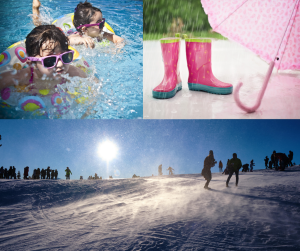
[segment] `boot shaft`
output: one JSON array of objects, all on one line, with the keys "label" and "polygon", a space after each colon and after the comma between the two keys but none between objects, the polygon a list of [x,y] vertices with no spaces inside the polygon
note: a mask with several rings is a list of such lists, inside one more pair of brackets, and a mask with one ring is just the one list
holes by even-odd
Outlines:
[{"label": "boot shaft", "polygon": [[160,40],[163,60],[164,65],[165,75],[173,75],[175,72],[178,77],[179,77],[179,65],[180,45],[180,39],[176,38],[164,38]]},{"label": "boot shaft", "polygon": [[187,64],[189,72],[189,77],[188,82],[191,83],[195,83],[201,81],[205,81],[205,79],[211,79],[211,40],[209,39],[186,39],[186,50]]}]

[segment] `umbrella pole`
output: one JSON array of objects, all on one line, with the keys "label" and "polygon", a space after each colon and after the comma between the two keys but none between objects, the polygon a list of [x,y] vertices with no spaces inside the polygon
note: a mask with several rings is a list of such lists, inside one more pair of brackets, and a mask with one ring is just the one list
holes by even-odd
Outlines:
[{"label": "umbrella pole", "polygon": [[248,107],[242,104],[239,97],[239,91],[241,87],[243,84],[240,82],[235,89],[233,95],[234,93],[234,98],[236,102],[236,103],[240,108],[248,113],[252,113],[256,111],[259,107],[261,103],[261,101],[263,97],[267,86],[274,67],[276,59],[278,59],[277,56],[278,53],[284,38],[286,32],[287,32],[289,24],[295,9],[298,5],[300,0],[296,0],[292,11],[289,19],[287,23],[286,28],[281,39],[281,41],[276,52],[274,59],[270,64],[267,74],[264,81],[263,86],[257,100],[255,105],[252,107]]},{"label": "umbrella pole", "polygon": [[242,82],[238,83],[237,87],[234,90],[234,98],[236,102],[236,103],[240,108],[248,113],[250,113],[254,112],[258,109],[260,105],[266,89],[270,78],[275,64],[274,60],[273,62],[271,62],[267,73],[264,80],[263,86],[257,99],[256,104],[252,107],[248,107],[241,103],[239,96],[239,91],[240,89],[243,84]]}]

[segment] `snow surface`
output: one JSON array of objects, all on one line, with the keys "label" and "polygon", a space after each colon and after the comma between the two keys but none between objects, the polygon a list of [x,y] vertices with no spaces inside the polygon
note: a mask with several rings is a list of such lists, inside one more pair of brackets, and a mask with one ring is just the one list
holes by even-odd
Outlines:
[{"label": "snow surface", "polygon": [[205,179],[199,174],[193,174],[131,179],[87,180],[0,180],[0,250],[300,250],[300,166],[293,166],[283,172],[271,170],[258,170],[251,173],[240,173],[239,187],[234,187],[235,175],[231,179],[229,188],[224,187],[227,176],[219,173],[213,173],[213,179],[210,184],[211,190],[204,190]]},{"label": "snow surface", "polygon": [[[248,114],[240,109],[236,104],[232,95],[217,95],[204,92],[190,91],[187,84],[188,78],[188,72],[185,47],[185,42],[181,39],[180,56],[180,73],[182,81],[182,90],[177,93],[175,97],[165,100],[154,99],[152,96],[152,90],[162,81],[164,74],[164,70],[161,49],[159,41],[143,41],[143,60],[144,64],[143,71],[143,115],[144,119],[300,119],[300,71],[278,71],[274,69],[263,99],[261,105],[255,113]],[[233,84],[233,89],[240,82],[244,83],[240,90],[240,98],[243,104],[252,107],[255,103],[262,86],[264,79],[269,67],[269,65],[255,54],[246,48],[236,43],[229,40],[220,40],[212,39],[212,70],[215,77],[224,82]]]}]

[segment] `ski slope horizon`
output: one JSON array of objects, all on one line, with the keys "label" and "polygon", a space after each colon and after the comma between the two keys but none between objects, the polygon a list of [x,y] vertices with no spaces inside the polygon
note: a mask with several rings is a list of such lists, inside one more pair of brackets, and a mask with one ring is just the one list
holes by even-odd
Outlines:
[{"label": "ski slope horizon", "polygon": [[186,174],[167,176],[142,177],[133,179],[87,180],[0,180],[0,250],[148,250],[300,250],[300,166],[291,166],[284,171],[264,170],[254,170],[254,172],[240,173],[239,187],[235,187],[235,175],[230,179],[229,188],[224,187],[228,176],[213,172],[210,184],[211,190],[204,189],[205,179],[199,174]]},{"label": "ski slope horizon", "polygon": [[[34,168],[44,169],[48,167],[58,170],[58,177],[64,179],[66,166],[70,168],[72,172],[71,179],[79,179],[81,175],[85,179],[96,173],[104,178],[111,176],[115,178],[131,178],[133,174],[144,177],[158,174],[158,166],[162,163],[163,173],[167,173],[167,167],[175,168],[174,174],[187,174],[200,173],[203,167],[204,160],[210,150],[214,150],[214,156],[218,163],[212,168],[212,172],[219,172],[218,164],[221,159],[224,168],[228,159],[232,158],[232,153],[237,153],[243,164],[248,163],[253,159],[255,164],[254,170],[265,168],[264,159],[267,155],[270,158],[273,151],[281,152],[287,155],[291,149],[294,153],[293,163],[300,164],[300,147],[296,139],[299,134],[300,120],[137,120],[108,121],[82,120],[47,121],[23,120],[2,120],[0,126],[0,133],[2,137],[0,142],[1,166],[8,168],[13,165],[23,175],[24,167],[29,166],[29,175],[32,176]],[[107,140],[113,142],[118,150],[115,158],[108,162],[99,157],[98,145]]]}]

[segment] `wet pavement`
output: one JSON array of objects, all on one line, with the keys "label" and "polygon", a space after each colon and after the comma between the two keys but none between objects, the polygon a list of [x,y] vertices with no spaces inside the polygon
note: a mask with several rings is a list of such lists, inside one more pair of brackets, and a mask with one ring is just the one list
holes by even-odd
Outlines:
[{"label": "wet pavement", "polygon": [[[261,105],[255,113],[248,114],[239,108],[236,104],[232,94],[228,95],[217,95],[204,92],[190,91],[187,84],[188,76],[188,71],[185,52],[185,43],[181,39],[180,64],[180,71],[182,82],[182,90],[177,93],[174,98],[161,100],[152,98],[152,89],[162,81],[164,73],[161,51],[159,41],[144,41],[143,46],[143,119],[300,119],[300,71],[278,71],[274,69],[263,99]],[[212,70],[215,77],[224,82],[231,83],[234,89],[239,82],[243,83],[240,92],[240,98],[243,103],[249,106],[254,105],[268,69],[269,65],[252,52],[237,43],[226,40],[212,40]]]}]

